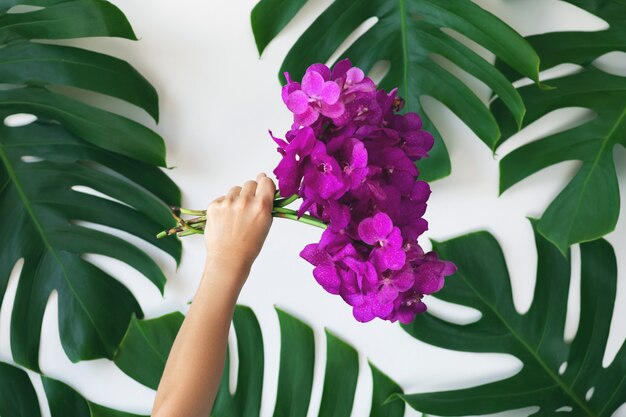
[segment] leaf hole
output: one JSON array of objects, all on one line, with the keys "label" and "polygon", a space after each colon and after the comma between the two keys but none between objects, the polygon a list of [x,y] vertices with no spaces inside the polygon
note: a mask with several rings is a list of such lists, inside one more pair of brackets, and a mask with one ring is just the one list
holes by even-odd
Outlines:
[{"label": "leaf hole", "polygon": [[[613,245],[615,251],[618,255],[617,276],[617,289],[615,301],[611,315],[610,327],[602,362],[603,367],[608,367],[614,362],[620,350],[626,341],[626,327],[623,319],[626,315],[626,305],[625,301],[626,292],[622,286],[626,284],[626,280],[621,279],[625,265],[619,255],[624,252],[624,245],[625,241],[623,237],[626,223],[619,221],[616,230],[607,236],[607,240]],[[626,170],[626,148],[621,146],[614,146],[613,151],[613,155],[616,172],[619,173],[619,193],[620,199],[618,204],[622,207],[626,206],[626,177],[623,175]],[[622,417],[626,416],[626,408],[621,413],[615,415]]]},{"label": "leaf hole", "polygon": [[564,329],[564,340],[569,343],[574,339],[578,330],[580,318],[581,298],[581,268],[580,247],[577,245],[573,245],[570,250],[571,270],[571,276],[567,304],[566,319]]},{"label": "leaf hole", "polygon": [[[527,126],[522,131],[515,134],[501,146],[498,149],[498,155],[506,155],[522,146],[536,141],[551,135],[575,128],[589,122],[597,117],[596,113],[588,109],[581,107],[568,107],[554,110],[534,121]],[[562,161],[540,171],[544,174],[537,173],[533,174],[535,180],[539,181],[541,175],[548,175],[544,178],[553,178],[554,172],[550,173],[549,169],[566,170],[570,170],[565,175],[569,175],[573,176],[580,168],[580,161]],[[568,168],[554,168],[559,166]],[[558,175],[563,175],[559,173],[566,171],[559,171]]]},{"label": "leaf hole", "polygon": [[552,31],[602,31],[610,28],[609,23],[600,17],[571,3],[575,3],[561,0],[554,5],[555,11],[560,16],[568,15],[568,19],[558,19],[551,22],[553,28]]},{"label": "leaf hole", "polygon": [[456,40],[469,48],[478,55],[484,59],[489,62],[493,62],[494,58],[494,54],[488,49],[479,43],[470,38],[462,33],[454,29],[446,27],[442,27],[440,30],[447,35],[452,38]]},{"label": "leaf hole", "polygon": [[432,52],[427,55],[431,60],[463,82],[483,103],[488,103],[492,91],[490,87],[484,82],[460,67],[458,64],[443,56],[437,53]]},{"label": "leaf hole", "polygon": [[572,412],[573,410],[574,409],[570,406],[564,406],[559,408],[554,412]]},{"label": "leaf hole", "polygon": [[381,82],[388,73],[390,69],[391,65],[390,61],[386,60],[378,60],[371,69],[368,75],[376,84],[380,84]]},{"label": "leaf hole", "polygon": [[32,12],[44,9],[45,8],[40,6],[26,5],[17,5],[12,7],[5,13],[10,14],[19,14]]},{"label": "leaf hole", "polygon": [[[24,258],[19,258],[15,263],[11,270],[5,287],[4,298],[0,300],[0,351],[12,357],[12,353],[10,341],[10,334],[11,318],[16,296],[19,279],[24,265]],[[6,258],[4,262],[9,262]]]},{"label": "leaf hole", "polygon": [[27,163],[35,163],[39,162],[44,161],[44,159],[39,157],[27,155],[25,155],[20,158],[22,162]]},{"label": "leaf hole", "polygon": [[603,55],[596,59],[593,63],[594,66],[600,69],[605,72],[615,75],[620,76],[626,76],[626,52],[618,51],[614,51]]},{"label": "leaf hole", "polygon": [[90,195],[104,199],[126,206],[135,209],[132,206],[122,201],[109,196],[90,187],[86,186],[79,185],[71,186],[71,190],[81,193]]},{"label": "leaf hole", "polygon": [[20,127],[28,125],[36,121],[38,117],[32,114],[20,113],[7,116],[4,120],[4,125],[8,127]]},{"label": "leaf hole", "polygon": [[344,58],[344,54],[350,46],[354,43],[377,23],[378,23],[379,19],[376,15],[367,19],[360,24],[353,32],[349,34],[346,38],[339,46],[327,61],[326,64],[330,66],[337,61]]},{"label": "leaf hole", "polygon": [[239,360],[239,351],[237,343],[237,337],[233,323],[231,322],[229,331],[228,344],[230,368],[223,371],[229,373],[229,391],[231,395],[234,395],[237,387],[238,382]]},{"label": "leaf hole", "polygon": [[611,416],[612,417],[622,417],[626,415],[626,402],[625,402],[616,409]]},{"label": "leaf hole", "polygon": [[436,317],[454,324],[462,325],[466,325],[477,322],[482,318],[482,314],[479,310],[465,306],[441,300],[441,299],[433,297],[425,297],[423,301],[427,304],[429,313]]},{"label": "leaf hole", "polygon": [[559,375],[563,375],[565,372],[567,368],[568,364],[567,362],[563,362],[559,368]]},{"label": "leaf hole", "polygon": [[590,401],[593,396],[595,391],[595,387],[591,387],[586,393],[585,396],[586,401]]}]

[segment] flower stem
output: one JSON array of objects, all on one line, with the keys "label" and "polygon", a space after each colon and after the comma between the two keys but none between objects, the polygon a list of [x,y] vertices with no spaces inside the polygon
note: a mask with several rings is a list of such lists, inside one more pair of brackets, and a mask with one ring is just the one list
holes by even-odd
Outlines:
[{"label": "flower stem", "polygon": [[202,216],[206,215],[206,211],[204,210],[194,210],[186,209],[181,207],[180,209],[180,213],[183,214],[197,216]]},{"label": "flower stem", "polygon": [[187,224],[192,225],[197,225],[201,223],[206,223],[207,217],[206,218],[206,213],[202,213],[204,214],[199,217],[196,217],[186,221]]},{"label": "flower stem", "polygon": [[200,229],[190,228],[188,229],[186,229],[179,233],[178,232],[178,237],[182,237],[194,234],[204,234],[204,231]]},{"label": "flower stem", "polygon": [[321,220],[312,216],[307,215],[303,215],[299,217],[295,210],[288,209],[281,207],[274,207],[272,214],[274,217],[283,218],[294,220],[303,223],[318,227],[323,229],[327,229],[327,225]]},{"label": "flower stem", "polygon": [[181,207],[175,206],[170,206],[170,209],[174,217],[177,218],[182,214],[185,215],[201,216],[207,213],[205,210],[192,210]]},{"label": "flower stem", "polygon": [[[192,210],[180,207],[172,206],[171,208],[173,216],[177,222],[177,226],[159,233],[156,237],[160,239],[168,236],[175,235],[182,237],[194,234],[203,234],[206,223],[206,210]],[[327,226],[322,220],[309,215],[298,216],[297,211],[285,208],[288,205],[299,198],[297,194],[287,197],[281,197],[277,190],[275,197],[274,204],[272,211],[272,216],[275,217],[289,219],[321,228],[326,230]],[[190,219],[186,220],[181,217],[182,215],[193,216],[197,216]]]},{"label": "flower stem", "polygon": [[274,200],[274,207],[284,207],[290,204],[294,201],[298,199],[300,197],[296,194],[295,194],[290,197],[286,198],[279,198]]}]

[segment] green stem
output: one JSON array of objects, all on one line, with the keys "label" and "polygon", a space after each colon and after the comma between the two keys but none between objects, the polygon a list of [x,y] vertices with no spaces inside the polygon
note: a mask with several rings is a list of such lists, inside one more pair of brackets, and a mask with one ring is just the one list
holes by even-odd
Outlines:
[{"label": "green stem", "polygon": [[206,215],[201,215],[203,216],[193,218],[185,222],[189,225],[196,225],[200,223],[206,223],[207,220]]},{"label": "green stem", "polygon": [[274,207],[284,207],[290,204],[294,201],[298,199],[300,197],[296,194],[295,194],[290,197],[286,198],[282,198],[276,199],[274,201]]},{"label": "green stem", "polygon": [[204,216],[206,215],[206,211],[204,210],[192,210],[180,207],[180,213],[182,214],[196,216]]},{"label": "green stem", "polygon": [[327,225],[321,220],[312,216],[307,215],[303,215],[299,217],[295,210],[288,209],[281,207],[274,207],[272,214],[274,217],[283,218],[294,220],[303,223],[318,227],[323,229],[327,229]]},{"label": "green stem", "polygon": [[204,234],[204,230],[202,229],[189,228],[177,234],[179,236],[177,237],[182,237],[195,234]]},{"label": "green stem", "polygon": [[[172,207],[172,213],[177,221],[178,226],[174,228],[160,232],[156,237],[159,239],[175,234],[180,237],[196,234],[203,234],[206,221],[206,210],[194,210],[178,207]],[[322,220],[309,215],[298,216],[297,211],[285,208],[288,205],[300,197],[296,194],[286,198],[280,196],[279,192],[276,192],[272,214],[273,217],[284,218],[293,220],[321,228],[326,230],[327,226]],[[188,220],[181,219],[180,215],[198,216]]]}]

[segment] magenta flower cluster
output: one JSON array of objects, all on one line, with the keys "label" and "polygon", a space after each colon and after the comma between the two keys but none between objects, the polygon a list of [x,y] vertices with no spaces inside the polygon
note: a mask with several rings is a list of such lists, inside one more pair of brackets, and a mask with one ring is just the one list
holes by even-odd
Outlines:
[{"label": "magenta flower cluster", "polygon": [[313,273],[316,280],[328,293],[340,295],[353,309],[354,317],[363,323],[377,318],[408,323],[427,309],[421,298],[442,289],[444,277],[455,273],[456,267],[451,262],[440,260],[435,252],[424,253],[417,239],[427,228],[427,221],[423,218],[430,193],[429,184],[419,180],[415,161],[427,156],[433,144],[433,136],[423,129],[420,117],[416,113],[398,114],[403,104],[395,89],[389,92],[377,88],[374,82],[348,60],[342,60],[331,69],[322,64],[314,64],[308,68],[301,82],[293,81],[286,72],[287,82],[282,91],[283,102],[294,115],[294,123],[284,139],[273,137],[283,158],[274,171],[281,196],[299,195],[303,201],[298,211],[299,216],[307,213],[328,225],[319,242],[308,245],[301,252],[302,257],[315,266]]}]

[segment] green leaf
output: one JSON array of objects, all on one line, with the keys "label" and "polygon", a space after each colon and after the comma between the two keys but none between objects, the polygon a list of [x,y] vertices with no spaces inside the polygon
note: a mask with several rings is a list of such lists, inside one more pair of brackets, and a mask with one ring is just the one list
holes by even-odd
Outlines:
[{"label": "green leaf", "polygon": [[[537,278],[533,302],[528,312],[520,315],[515,309],[506,265],[500,246],[488,232],[479,232],[434,245],[434,249],[444,258],[454,259],[459,271],[447,280],[446,286],[438,295],[442,300],[478,309],[482,315],[476,322],[463,325],[452,323],[427,313],[419,316],[409,325],[403,326],[406,331],[419,340],[436,346],[460,351],[505,353],[517,357],[524,366],[518,373],[506,379],[474,387],[450,391],[401,395],[404,400],[419,411],[444,416],[479,415],[532,406],[540,406],[537,416],[555,415],[560,407],[572,407],[571,416],[609,417],[626,399],[626,344],[622,345],[613,362],[606,369],[602,365],[615,300],[617,276],[615,255],[611,246],[603,239],[581,245],[581,308],[579,329],[570,345],[563,340],[571,273],[570,262],[557,248],[535,231],[535,238],[538,255]],[[593,394],[589,401],[585,398],[592,387]],[[563,373],[559,371],[562,366],[567,366]]]},{"label": "green leaf", "polygon": [[[504,157],[500,163],[500,191],[504,192],[513,185],[536,172],[563,161],[578,160],[582,163],[577,173],[547,208],[539,224],[539,231],[564,252],[572,244],[596,239],[614,230],[620,213],[620,201],[616,170],[613,158],[613,147],[618,144],[626,147],[626,77],[613,76],[592,67],[576,74],[549,81],[557,89],[546,91],[525,87],[519,90],[530,107],[524,125],[529,124],[557,109],[571,107],[583,107],[595,111],[592,119],[569,129],[547,136],[516,149]],[[511,133],[510,126],[504,124],[504,131]],[[498,115],[502,108],[496,107],[493,112]]]},{"label": "green leaf", "polygon": [[[262,335],[258,321],[252,310],[248,307],[242,306],[237,306],[232,320],[236,330],[238,356],[239,360],[238,381],[243,381],[237,385],[234,396],[231,397],[229,390],[229,377],[225,371],[222,380],[219,392],[220,400],[216,400],[213,412],[217,415],[236,415],[236,411],[243,416],[258,416],[260,412],[263,385],[264,365],[264,351]],[[224,370],[228,370],[228,365]]]},{"label": "green leaf", "polygon": [[[525,37],[541,57],[541,70],[547,69],[563,63],[569,63],[587,66],[600,57],[610,52],[619,51],[626,52],[626,4],[622,1],[588,0],[563,0],[601,18],[609,24],[608,29],[597,31],[573,31],[553,32]],[[497,66],[501,68],[510,80],[519,79],[520,74],[503,62],[498,62]]]},{"label": "green leaf", "polygon": [[[102,36],[110,36],[136,40],[136,37],[129,23],[122,12],[110,2],[102,0],[80,0],[60,2],[56,1],[48,2],[42,0],[30,1],[17,1],[3,2],[4,10],[0,9],[0,43],[5,43],[18,39],[63,39]],[[6,6],[12,6],[16,3],[43,6],[48,6],[43,9],[24,13],[6,13]]]},{"label": "green leaf", "polygon": [[[318,62],[326,62],[354,30],[373,17],[379,20],[351,45],[342,55],[351,59],[354,64],[369,72],[378,61],[385,60],[390,62],[390,69],[379,85],[386,89],[399,87],[399,93],[406,101],[406,110],[421,113],[425,127],[435,135],[436,142],[430,157],[419,163],[423,178],[430,181],[450,174],[450,164],[446,149],[436,128],[422,111],[421,96],[428,95],[442,102],[467,124],[488,146],[493,147],[501,136],[498,125],[484,102],[475,95],[466,85],[432,58],[433,54],[440,55],[487,85],[505,102],[517,123],[521,124],[525,111],[524,104],[510,82],[488,62],[441,28],[452,29],[473,40],[530,78],[538,80],[539,60],[534,51],[523,38],[499,19],[468,0],[402,0],[396,1],[336,0],[320,15],[298,40],[286,57],[280,72],[287,71],[296,79],[301,77],[309,65]],[[277,9],[283,2],[261,0],[253,10],[252,23],[257,43],[261,51],[295,14],[301,5],[297,2],[281,9],[276,19]]]},{"label": "green leaf", "polygon": [[[548,81],[554,90],[542,90],[523,86],[519,91],[528,108],[523,128],[555,110],[571,107],[584,107],[596,113],[593,119],[558,133],[540,138],[509,153],[500,162],[500,193],[538,171],[563,161],[574,160],[581,161],[582,165],[570,182],[547,208],[539,224],[538,230],[564,253],[571,244],[594,240],[614,230],[619,216],[620,206],[619,190],[613,156],[613,149],[616,144],[626,145],[626,78],[608,74],[591,65],[598,57],[613,51],[626,51],[626,4],[622,1],[568,0],[573,4],[601,17],[610,24],[608,29],[595,32],[557,32],[531,36],[527,39],[540,53],[543,70],[564,63],[582,64],[583,68],[579,73]],[[502,136],[498,146],[517,132],[518,127],[508,114],[503,103],[498,100],[493,105],[493,112],[502,129]],[[500,62],[500,64],[511,81],[520,75]]]},{"label": "green leaf", "polygon": [[400,396],[403,392],[400,386],[391,379],[370,362],[369,363],[373,379],[373,392],[370,417],[400,417],[404,416],[405,410],[405,406],[403,402],[399,401],[394,401],[395,398]]},{"label": "green leaf", "polygon": [[71,132],[88,142],[107,150],[158,166],[165,166],[165,145],[163,140],[157,133],[138,123],[126,118],[88,105],[60,94],[56,94],[41,88],[33,87],[22,88],[0,91],[0,110],[6,114],[9,109],[13,113],[31,113],[38,116],[59,121]]},{"label": "green leaf", "polygon": [[[131,292],[114,277],[99,269],[84,257],[89,254],[99,254],[124,262],[141,273],[162,293],[166,279],[159,266],[142,249],[109,231],[126,232],[166,252],[179,262],[181,254],[181,243],[174,239],[156,240],[155,233],[174,223],[167,205],[180,205],[180,190],[158,167],[165,165],[165,148],[161,137],[143,125],[46,89],[45,85],[67,85],[115,97],[141,107],[156,118],[158,114],[158,99],[154,88],[128,64],[118,59],[76,48],[32,43],[23,38],[32,35],[53,40],[67,36],[122,36],[134,38],[127,20],[117,8],[104,1],[49,1],[33,0],[24,3],[46,7],[35,12],[5,13],[15,2],[0,2],[0,35],[15,40],[2,48],[0,59],[0,82],[17,86],[0,92],[0,119],[16,113],[34,113],[39,120],[24,127],[0,126],[0,221],[0,239],[3,243],[0,259],[0,303],[4,297],[11,272],[21,258],[24,262],[19,278],[11,319],[11,343],[14,361],[37,371],[42,317],[52,291],[58,292],[60,340],[69,358],[73,361],[113,356],[133,315],[142,316],[141,309]],[[76,186],[97,191],[96,195],[77,191]]]},{"label": "green leaf", "polygon": [[55,5],[62,3],[66,3],[73,0],[0,0],[0,12],[4,13],[13,7],[19,5],[25,5],[39,7],[47,7]]},{"label": "green leaf", "polygon": [[83,88],[119,98],[142,108],[158,121],[159,112],[158,107],[158,97],[156,91],[144,77],[125,61],[106,55],[78,48],[54,45],[39,44],[28,42],[14,42],[4,47],[0,56],[0,79],[5,83],[35,86],[60,85]]},{"label": "green leaf", "polygon": [[133,317],[126,333],[113,359],[116,365],[124,372],[130,375],[136,380],[144,385],[156,390],[167,361],[167,356],[185,317],[181,313],[176,312],[151,320],[139,320]]},{"label": "green leaf", "polygon": [[296,318],[281,310],[277,309],[281,330],[281,348],[277,398],[273,416],[276,417],[287,415],[295,417],[302,417],[306,416],[312,390],[314,361],[315,357],[313,332],[311,328]]},{"label": "green leaf", "polygon": [[[359,371],[358,354],[355,349],[326,329],[326,338],[328,355],[326,359],[326,373],[324,381],[324,388],[319,413],[319,417],[350,417],[353,405],[352,401],[347,400],[355,396],[357,382]],[[336,369],[341,369],[343,372],[335,372]]]},{"label": "green leaf", "polygon": [[[33,386],[26,372],[21,369],[0,361],[0,415],[8,417],[41,417],[41,409]],[[87,400],[69,386],[57,380],[42,376],[42,382],[50,411],[51,417],[140,417],[136,415],[111,409],[91,402]]]},{"label": "green leaf", "polygon": [[[251,22],[259,55],[261,55],[267,46],[282,30],[293,18],[302,7],[306,4],[307,0],[261,0],[253,9],[251,13]],[[270,26],[264,23],[269,21],[273,22]]]},{"label": "green leaf", "polygon": [[41,415],[35,390],[26,372],[18,368],[0,361],[0,416],[23,417],[38,417]]},{"label": "green leaf", "polygon": [[[253,311],[248,307],[237,305],[235,311],[233,321],[237,341],[238,363],[237,385],[233,395],[230,391],[230,355],[227,351],[226,364],[213,409],[212,415],[216,417],[252,417],[260,415],[264,373],[264,345],[260,325]],[[307,415],[313,383],[313,371],[315,356],[313,330],[306,324],[289,314],[277,308],[281,333],[281,347],[279,375],[274,415],[281,416]],[[152,388],[157,388],[168,355],[182,321],[182,315],[175,313],[152,320],[134,320],[116,355],[115,361],[123,372],[139,382]],[[359,369],[357,352],[348,344],[326,330],[327,360],[319,416],[350,416],[354,400]],[[406,406],[400,401],[385,405],[381,404],[392,394],[402,393],[401,388],[371,364],[374,387],[371,416],[402,417]]]}]

